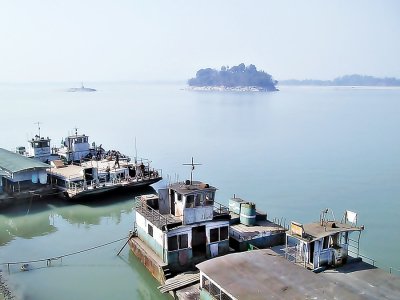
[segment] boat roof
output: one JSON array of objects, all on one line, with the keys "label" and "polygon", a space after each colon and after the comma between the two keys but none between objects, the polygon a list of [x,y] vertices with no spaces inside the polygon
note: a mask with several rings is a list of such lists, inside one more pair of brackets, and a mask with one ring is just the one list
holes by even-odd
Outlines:
[{"label": "boat roof", "polygon": [[180,182],[181,183],[175,183],[170,185],[169,188],[176,191],[177,192],[184,195],[195,193],[195,192],[205,190],[214,191],[218,190],[216,188],[200,181],[192,181],[192,182],[188,184]]},{"label": "boat roof", "polygon": [[75,134],[67,136],[68,139],[72,139],[84,137],[89,137],[88,135],[82,134]]},{"label": "boat roof", "polygon": [[[400,294],[400,277],[394,276],[370,265],[364,263],[363,272],[339,268],[330,272],[335,272],[336,276],[317,274],[289,261],[268,249],[230,254],[208,260],[197,265],[197,268],[217,284],[224,290],[237,299],[252,299],[257,300],[265,299],[267,294],[269,299],[381,299],[386,291],[391,299],[397,299]],[[355,268],[357,264],[348,264],[347,268]]]},{"label": "boat roof", "polygon": [[14,173],[26,170],[33,169],[45,169],[49,167],[49,165],[34,159],[29,158],[13,152],[0,148],[0,168],[9,172]]},{"label": "boat roof", "polygon": [[348,223],[344,223],[333,221],[327,221],[322,223],[322,226],[320,222],[315,222],[303,225],[304,231],[303,237],[294,234],[290,234],[290,231],[288,231],[288,235],[301,239],[308,242],[312,242],[328,236],[334,235],[338,233],[343,232],[362,231],[364,227],[358,227]]}]

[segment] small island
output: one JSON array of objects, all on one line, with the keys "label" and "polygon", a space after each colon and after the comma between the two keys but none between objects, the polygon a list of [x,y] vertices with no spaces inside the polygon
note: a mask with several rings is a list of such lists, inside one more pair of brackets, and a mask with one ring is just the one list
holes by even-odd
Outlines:
[{"label": "small island", "polygon": [[255,65],[251,64],[246,66],[242,63],[237,66],[230,67],[228,66],[222,66],[220,71],[211,68],[201,69],[196,73],[196,77],[188,80],[188,84],[192,90],[217,91],[240,91],[251,92],[258,91],[256,92],[265,91],[263,92],[279,91],[276,87],[277,81],[273,79],[271,75],[263,71],[258,71]]},{"label": "small island", "polygon": [[70,88],[66,91],[69,92],[95,92],[96,90],[96,89],[84,87],[83,82],[81,83],[81,87],[77,88]]},{"label": "small island", "polygon": [[377,77],[355,74],[350,75],[346,75],[336,78],[332,80],[319,80],[311,79],[299,80],[295,79],[285,80],[281,80],[280,83],[282,85],[291,85],[314,86],[374,86],[389,87],[400,86],[400,80],[392,77],[379,78]]}]

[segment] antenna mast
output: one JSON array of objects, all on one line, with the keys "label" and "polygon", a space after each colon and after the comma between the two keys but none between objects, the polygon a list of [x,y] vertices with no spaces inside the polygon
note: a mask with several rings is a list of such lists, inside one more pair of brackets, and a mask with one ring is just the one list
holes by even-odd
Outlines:
[{"label": "antenna mast", "polygon": [[191,166],[191,172],[190,183],[192,186],[193,178],[193,172],[195,168],[195,166],[200,165],[202,165],[198,163],[194,163],[194,160],[192,156],[191,163],[185,163],[182,165],[187,165]]},{"label": "antenna mast", "polygon": [[38,128],[39,137],[40,139],[40,126],[41,122],[37,121],[39,122],[35,122],[34,124],[37,124]]},{"label": "antenna mast", "polygon": [[135,166],[137,163],[137,149],[136,140],[136,136],[135,138]]}]

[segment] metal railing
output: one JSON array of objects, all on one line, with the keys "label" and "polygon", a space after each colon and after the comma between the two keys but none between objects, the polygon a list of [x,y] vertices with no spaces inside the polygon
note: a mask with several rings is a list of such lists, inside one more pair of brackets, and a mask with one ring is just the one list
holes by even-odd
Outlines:
[{"label": "metal railing", "polygon": [[136,211],[137,211],[143,215],[152,223],[160,226],[168,226],[166,225],[173,223],[168,220],[168,218],[163,215],[158,211],[154,209],[150,206],[144,201],[141,200],[141,196],[136,196],[135,199],[135,207]]},{"label": "metal railing", "polygon": [[226,206],[216,201],[214,201],[213,208],[215,213],[222,215],[223,214],[229,214],[229,208]]}]

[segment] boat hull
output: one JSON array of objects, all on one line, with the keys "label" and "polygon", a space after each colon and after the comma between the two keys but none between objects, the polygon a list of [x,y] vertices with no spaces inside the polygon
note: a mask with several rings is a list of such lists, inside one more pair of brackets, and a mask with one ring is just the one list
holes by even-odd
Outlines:
[{"label": "boat hull", "polygon": [[89,199],[95,196],[106,195],[106,194],[123,192],[131,190],[140,189],[148,186],[160,181],[163,177],[157,177],[155,178],[145,179],[143,180],[135,181],[108,186],[94,188],[81,191],[75,194],[65,191],[64,194],[68,199],[72,201],[84,199]]}]

